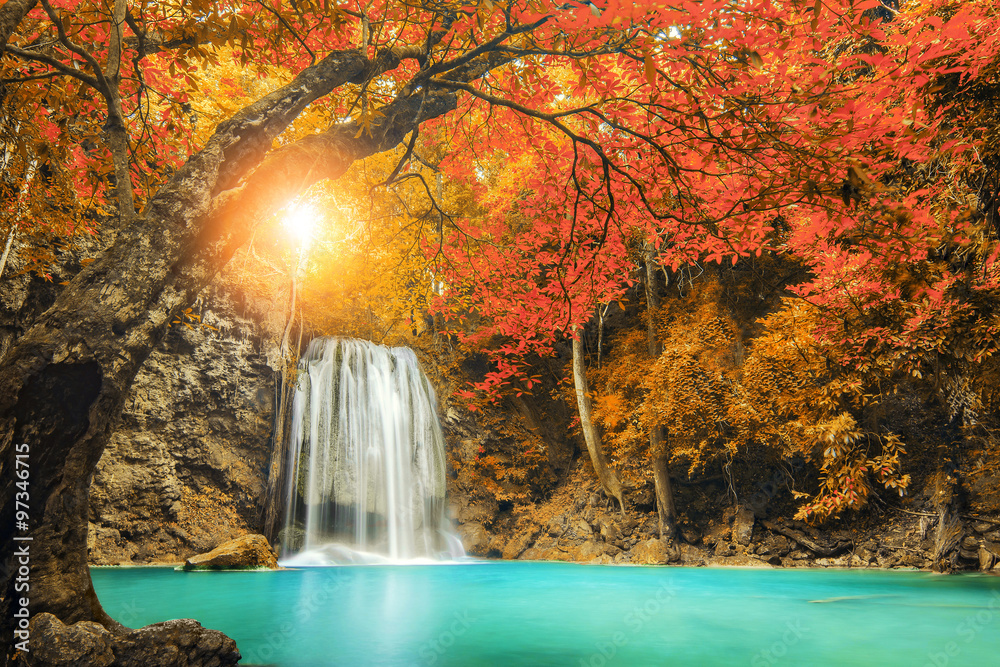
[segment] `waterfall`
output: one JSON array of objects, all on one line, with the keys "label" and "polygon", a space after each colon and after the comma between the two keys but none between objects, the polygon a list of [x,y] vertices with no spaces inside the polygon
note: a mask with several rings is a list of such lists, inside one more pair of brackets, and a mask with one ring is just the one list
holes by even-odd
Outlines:
[{"label": "waterfall", "polygon": [[324,338],[312,341],[300,364],[293,405],[287,468],[285,527],[281,534],[283,562],[290,565],[316,565],[420,559],[446,559],[465,556],[446,516],[444,437],[437,417],[435,392],[410,348],[390,348],[359,340]]}]

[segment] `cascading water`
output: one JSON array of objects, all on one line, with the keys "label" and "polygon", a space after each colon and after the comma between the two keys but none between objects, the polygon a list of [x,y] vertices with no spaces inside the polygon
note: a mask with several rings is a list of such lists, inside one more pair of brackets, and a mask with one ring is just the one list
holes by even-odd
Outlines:
[{"label": "cascading water", "polygon": [[290,565],[318,565],[422,559],[453,559],[465,554],[446,516],[444,438],[437,418],[435,393],[410,348],[389,348],[364,341],[326,338],[314,340],[300,361],[289,444],[285,529],[281,532],[283,562]]}]

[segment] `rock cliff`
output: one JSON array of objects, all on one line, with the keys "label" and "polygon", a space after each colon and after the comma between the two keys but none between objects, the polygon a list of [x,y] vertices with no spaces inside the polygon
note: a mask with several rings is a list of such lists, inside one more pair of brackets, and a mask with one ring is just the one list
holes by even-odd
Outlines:
[{"label": "rock cliff", "polygon": [[125,410],[100,463],[91,488],[90,559],[95,564],[175,562],[212,549],[226,541],[250,532],[260,532],[260,511],[267,475],[275,401],[275,368],[279,362],[274,337],[251,316],[243,316],[237,296],[227,283],[219,281],[202,296],[199,308],[172,329],[141,370],[133,386]]}]

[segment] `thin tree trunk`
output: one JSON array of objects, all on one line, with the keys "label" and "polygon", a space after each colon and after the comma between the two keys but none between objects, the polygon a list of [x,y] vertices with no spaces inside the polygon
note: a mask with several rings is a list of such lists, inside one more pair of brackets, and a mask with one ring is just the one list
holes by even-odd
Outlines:
[{"label": "thin tree trunk", "polygon": [[127,7],[127,0],[115,0],[110,28],[110,44],[108,60],[105,71],[105,78],[109,88],[106,93],[109,110],[109,118],[105,131],[115,171],[115,193],[118,206],[118,230],[130,223],[135,214],[134,196],[131,177],[130,142],[126,125],[120,92],[122,47]]},{"label": "thin tree trunk", "polygon": [[12,226],[8,236],[2,256],[0,256],[0,278],[2,278],[14,237],[15,237],[16,227]]},{"label": "thin tree trunk", "polygon": [[24,204],[29,192],[31,184],[37,172],[38,161],[33,159],[29,163],[25,178],[18,195],[15,215],[11,216],[11,227],[2,256],[0,259],[0,278],[2,278],[17,229],[17,220],[27,214],[24,208]]},{"label": "thin tree trunk", "polygon": [[588,382],[586,376],[583,359],[583,348],[582,331],[577,331],[578,335],[574,337],[572,345],[573,355],[573,374],[581,426],[588,451],[594,468],[603,489],[618,500],[623,516],[625,512],[621,484],[616,472],[609,466],[602,448],[601,440],[591,416],[592,410]]},{"label": "thin tree trunk", "polygon": [[[655,424],[649,430],[649,442],[657,504],[659,530],[661,538],[673,541],[677,535],[676,522],[676,510],[668,465],[669,454],[666,429],[659,424]],[[653,246],[647,242],[644,250],[646,275],[645,284],[645,293],[647,304],[647,341],[649,357],[653,360],[657,359],[663,351],[656,332],[655,315],[659,308],[659,299],[655,286],[655,270],[656,266]]]}]

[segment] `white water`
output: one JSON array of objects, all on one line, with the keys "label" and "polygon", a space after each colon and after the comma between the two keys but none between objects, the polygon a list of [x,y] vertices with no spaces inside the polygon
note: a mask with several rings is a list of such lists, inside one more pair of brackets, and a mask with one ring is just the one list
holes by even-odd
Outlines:
[{"label": "white water", "polygon": [[282,536],[282,564],[296,566],[454,559],[465,554],[446,516],[444,438],[437,418],[435,393],[410,348],[389,348],[361,340],[314,339],[300,361],[289,447],[285,529]]}]

